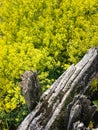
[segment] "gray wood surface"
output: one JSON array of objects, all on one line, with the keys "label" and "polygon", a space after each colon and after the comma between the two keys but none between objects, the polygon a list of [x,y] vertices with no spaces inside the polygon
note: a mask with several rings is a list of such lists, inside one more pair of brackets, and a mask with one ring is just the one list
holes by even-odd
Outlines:
[{"label": "gray wood surface", "polygon": [[[71,65],[53,84],[48,90],[41,95],[40,100],[38,95],[38,103],[35,108],[33,108],[32,112],[29,114],[27,116],[17,129],[18,130],[63,130],[63,128],[61,129],[58,127],[60,122],[60,119],[64,118],[64,114],[65,115],[67,111],[66,108],[69,103],[73,100],[74,96],[80,93],[84,94],[87,88],[88,88],[92,78],[98,73],[98,50],[97,46],[96,48],[94,47],[89,50],[81,60],[80,62],[75,65]],[[70,129],[70,126],[71,120],[70,120],[67,125],[67,129],[65,124],[65,130],[71,130]],[[81,107],[78,105],[76,105],[77,109]],[[27,105],[33,106],[30,103],[30,101]],[[39,91],[40,94],[40,88],[38,91]],[[32,99],[34,102],[33,96]],[[25,85],[26,87],[26,82]],[[36,95],[35,98],[36,100]],[[27,101],[28,102],[28,98]],[[66,124],[66,122],[64,123]]]}]

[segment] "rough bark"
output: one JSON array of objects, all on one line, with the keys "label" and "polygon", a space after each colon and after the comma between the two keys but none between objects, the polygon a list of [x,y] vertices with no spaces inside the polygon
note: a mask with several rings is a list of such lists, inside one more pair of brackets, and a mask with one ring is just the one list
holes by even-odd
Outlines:
[{"label": "rough bark", "polygon": [[[73,126],[73,130],[90,130],[92,129],[88,128],[83,124],[85,123],[78,121],[74,123]],[[92,130],[98,130],[98,128],[93,128]]]},{"label": "rough bark", "polygon": [[21,76],[22,81],[19,83],[20,89],[21,87],[22,94],[24,97],[29,110],[30,111],[34,110],[33,109],[36,105],[37,104],[42,93],[41,92],[41,88],[38,78],[36,70],[35,72],[29,71],[27,71],[22,75]]},{"label": "rough bark", "polygon": [[[85,92],[88,87],[90,83],[92,78],[98,73],[98,48],[93,48],[88,51],[88,52],[82,59],[78,64],[70,66],[55,82],[45,93],[43,93],[37,105],[33,110],[24,120],[18,128],[17,130],[66,130],[66,122],[64,128],[61,129],[59,126],[60,122],[63,118],[65,118],[64,116],[67,111],[66,112],[66,107],[69,103],[73,99],[76,94],[81,93],[85,93]],[[81,106],[76,106],[79,107]]]},{"label": "rough bark", "polygon": [[91,104],[91,101],[84,95],[80,95],[80,94],[76,96],[75,96],[74,100],[68,105],[65,118],[65,125],[66,125],[65,129],[68,130],[82,130],[82,129],[86,130],[86,126],[87,128],[89,124],[91,119],[96,111],[97,106],[96,108],[96,106]]}]

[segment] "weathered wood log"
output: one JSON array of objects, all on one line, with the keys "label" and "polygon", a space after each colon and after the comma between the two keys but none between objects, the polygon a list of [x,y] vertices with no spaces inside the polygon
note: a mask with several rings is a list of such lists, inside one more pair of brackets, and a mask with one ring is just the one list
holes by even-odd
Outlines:
[{"label": "weathered wood log", "polygon": [[22,75],[21,76],[22,81],[19,83],[20,89],[21,87],[22,94],[24,97],[29,110],[30,111],[34,110],[33,109],[36,105],[37,104],[42,93],[41,90],[41,88],[38,78],[36,70],[35,72],[29,71],[27,71]]},{"label": "weathered wood log", "polygon": [[66,125],[65,129],[68,130],[78,130],[83,129],[85,130],[86,128],[86,126],[87,128],[89,124],[91,119],[96,111],[97,106],[96,108],[96,106],[91,104],[91,102],[87,97],[87,96],[79,94],[80,95],[75,96],[74,100],[69,104],[67,108],[66,113],[65,120],[66,118],[65,123],[65,127]]},{"label": "weathered wood log", "polygon": [[70,66],[55,82],[45,93],[44,92],[40,98],[39,102],[35,108],[33,110],[24,120],[18,128],[17,130],[66,130],[66,128],[62,127],[63,128],[59,127],[59,124],[64,121],[66,111],[66,107],[69,103],[73,99],[76,94],[81,93],[85,93],[85,92],[88,87],[90,83],[92,78],[98,73],[98,49],[97,47],[89,50],[88,52],[82,59],[78,64]]}]

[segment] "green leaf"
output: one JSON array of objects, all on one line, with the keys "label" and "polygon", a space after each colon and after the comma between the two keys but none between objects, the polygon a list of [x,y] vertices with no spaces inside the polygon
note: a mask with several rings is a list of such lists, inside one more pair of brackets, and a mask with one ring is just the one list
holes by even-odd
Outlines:
[{"label": "green leaf", "polygon": [[95,106],[96,104],[97,107],[97,112],[98,110],[98,100],[94,100],[93,102]]}]

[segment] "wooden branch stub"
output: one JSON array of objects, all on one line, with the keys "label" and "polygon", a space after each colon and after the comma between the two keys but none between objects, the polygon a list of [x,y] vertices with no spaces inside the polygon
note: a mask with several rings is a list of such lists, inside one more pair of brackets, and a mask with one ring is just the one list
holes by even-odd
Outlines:
[{"label": "wooden branch stub", "polygon": [[[66,118],[65,123],[65,127],[66,125],[65,130],[67,130],[79,130],[80,125],[81,127],[85,127],[86,128],[90,122],[91,119],[96,111],[96,106],[91,104],[91,101],[84,95],[78,95],[76,96],[75,96],[74,100],[68,105],[65,118]],[[76,125],[77,124],[77,123],[76,123],[74,122],[76,122],[79,121],[83,123],[79,123]],[[73,124],[74,124],[74,128],[73,129]],[[78,127],[77,128],[77,129],[76,128],[76,126]],[[85,125],[82,125],[83,124]]]},{"label": "wooden branch stub", "polygon": [[25,71],[23,75],[21,75],[21,77],[22,81],[19,83],[20,89],[21,87],[22,94],[24,97],[29,110],[30,111],[32,111],[35,107],[37,104],[42,93],[41,90],[41,88],[38,78],[36,70],[35,72],[31,71],[26,71],[26,73]]}]

